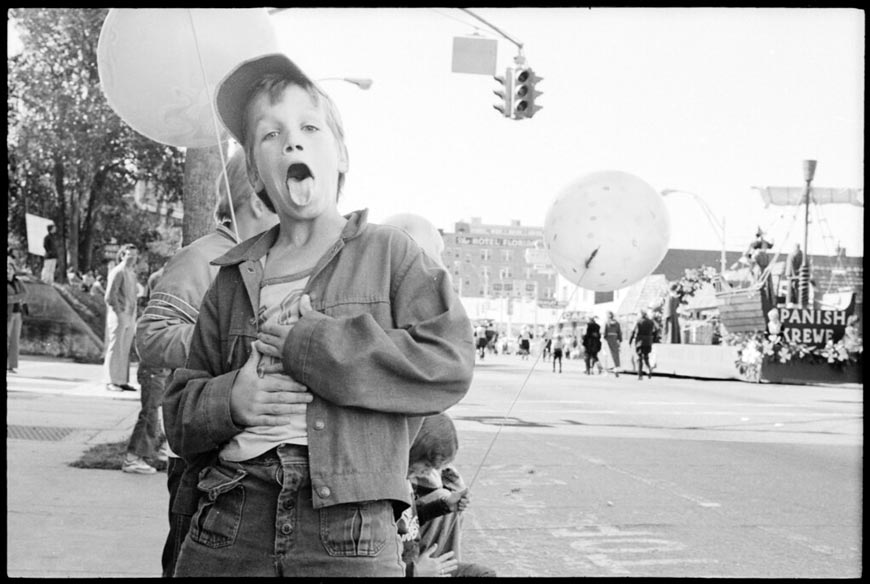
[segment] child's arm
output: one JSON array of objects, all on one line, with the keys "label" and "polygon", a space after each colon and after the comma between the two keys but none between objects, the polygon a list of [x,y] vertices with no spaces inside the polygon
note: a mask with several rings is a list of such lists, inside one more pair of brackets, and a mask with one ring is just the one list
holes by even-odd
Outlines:
[{"label": "child's arm", "polygon": [[416,253],[409,253],[394,272],[391,302],[394,326],[386,329],[369,313],[335,319],[315,311],[306,312],[288,333],[282,347],[282,359],[285,371],[320,397],[340,405],[413,415],[426,415],[443,411],[458,402],[470,387],[474,364],[474,353],[471,324],[459,299],[454,292],[447,272],[417,248]]},{"label": "child's arm", "polygon": [[[289,414],[304,413],[305,405],[314,398],[305,388],[286,375],[258,375],[259,352],[254,348],[229,346],[226,354],[220,337],[216,287],[212,285],[203,301],[193,334],[189,357],[185,367],[175,371],[163,402],[167,436],[171,449],[186,458],[216,449],[249,426],[286,424],[290,422]],[[243,367],[227,371],[235,353],[239,353],[245,360]],[[241,337],[237,337],[237,343],[245,342]]]}]

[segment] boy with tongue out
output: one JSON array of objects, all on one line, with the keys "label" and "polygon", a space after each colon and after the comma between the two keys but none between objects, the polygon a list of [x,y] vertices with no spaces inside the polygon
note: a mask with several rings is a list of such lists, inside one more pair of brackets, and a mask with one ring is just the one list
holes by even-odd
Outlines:
[{"label": "boy with tongue out", "polygon": [[179,494],[194,515],[178,559],[175,576],[403,576],[404,569],[396,520],[411,503],[406,482],[409,449],[424,416],[444,411],[463,398],[470,385],[474,362],[470,323],[451,285],[448,273],[401,229],[367,223],[365,210],[343,215],[336,208],[349,162],[340,118],[330,98],[285,56],[273,53],[240,64],[217,86],[216,109],[223,124],[245,148],[250,178],[258,194],[281,218],[278,226],[241,244],[213,262],[221,268],[202,304],[185,369],[177,370],[165,397],[164,410],[170,447],[189,463]]}]

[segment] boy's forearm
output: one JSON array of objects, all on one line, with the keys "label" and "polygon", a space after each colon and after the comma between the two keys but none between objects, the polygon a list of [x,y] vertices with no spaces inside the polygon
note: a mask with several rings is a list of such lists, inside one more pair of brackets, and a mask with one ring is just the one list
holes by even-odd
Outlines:
[{"label": "boy's forearm", "polygon": [[[340,405],[413,415],[427,415],[443,411],[458,402],[469,388],[473,371],[474,357],[470,329],[463,334],[462,319],[438,327],[436,322],[421,324],[412,332],[402,329],[385,330],[368,314],[338,319],[319,314],[299,321],[289,335],[284,347],[285,370],[295,379],[309,387],[312,393]],[[451,320],[452,316],[444,315],[443,320]]]},{"label": "boy's forearm", "polygon": [[180,369],[175,371],[163,401],[163,408],[167,437],[171,448],[185,459],[218,448],[243,430],[233,422],[229,407],[232,388],[238,370],[214,377],[209,376],[207,372],[188,369]]}]

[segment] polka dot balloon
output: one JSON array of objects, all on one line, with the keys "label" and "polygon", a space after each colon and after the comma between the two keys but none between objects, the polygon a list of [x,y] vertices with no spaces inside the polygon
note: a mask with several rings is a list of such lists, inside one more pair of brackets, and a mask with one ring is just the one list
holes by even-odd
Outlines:
[{"label": "polka dot balloon", "polygon": [[652,272],[662,260],[668,249],[670,233],[670,222],[667,210],[659,193],[643,180],[631,174],[619,171],[600,171],[587,174],[573,181],[561,190],[547,211],[544,226],[544,244],[557,271],[567,279],[585,289],[597,291],[610,291],[630,286]]}]

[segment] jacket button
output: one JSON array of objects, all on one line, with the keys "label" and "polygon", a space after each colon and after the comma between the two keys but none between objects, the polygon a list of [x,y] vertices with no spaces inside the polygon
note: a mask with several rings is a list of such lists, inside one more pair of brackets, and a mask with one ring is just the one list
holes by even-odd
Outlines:
[{"label": "jacket button", "polygon": [[323,430],[325,426],[325,424],[323,420],[322,420],[317,419],[314,423],[314,429],[317,430]]},{"label": "jacket button", "polygon": [[252,266],[248,266],[247,269],[247,270],[249,273],[253,273],[254,272],[254,268]]},{"label": "jacket button", "polygon": [[324,486],[325,487],[319,487],[317,491],[318,495],[322,498],[327,498],[330,496],[331,492],[329,488]]},{"label": "jacket button", "polygon": [[289,535],[292,531],[292,526],[288,524],[283,524],[281,527],[281,533],[285,535]]},{"label": "jacket button", "polygon": [[291,509],[294,507],[295,503],[292,499],[288,499],[284,501],[283,505],[285,509]]},{"label": "jacket button", "polygon": [[256,325],[257,323],[257,318],[254,316],[249,319],[249,323],[252,325]]}]

